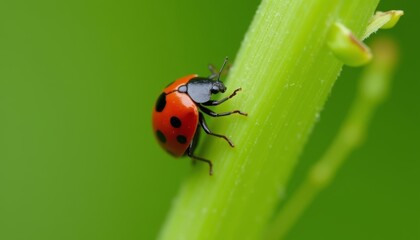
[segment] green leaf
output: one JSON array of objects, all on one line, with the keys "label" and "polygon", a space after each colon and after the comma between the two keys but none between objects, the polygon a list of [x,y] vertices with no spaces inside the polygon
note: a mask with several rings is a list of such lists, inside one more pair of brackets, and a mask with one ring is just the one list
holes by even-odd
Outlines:
[{"label": "green leaf", "polygon": [[183,184],[160,234],[160,239],[260,239],[277,205],[282,199],[292,171],[335,81],[341,70],[342,63],[333,56],[326,43],[327,36],[331,25],[338,21],[351,28],[356,36],[361,36],[379,0],[336,0],[332,1],[316,0],[263,0],[243,41],[227,82],[228,92],[239,87],[244,89],[236,96],[219,107],[216,111],[224,111],[238,109],[249,113],[248,117],[236,116],[215,119],[210,126],[215,133],[225,134],[232,139],[236,147],[231,149],[223,140],[212,137],[206,137],[196,155],[211,159],[214,164],[214,176],[208,176],[208,166],[204,164],[197,164]]}]

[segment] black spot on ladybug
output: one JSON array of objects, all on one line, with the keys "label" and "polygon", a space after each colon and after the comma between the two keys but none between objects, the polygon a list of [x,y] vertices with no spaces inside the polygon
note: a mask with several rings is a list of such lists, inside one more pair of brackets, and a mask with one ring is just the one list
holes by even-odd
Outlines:
[{"label": "black spot on ladybug", "polygon": [[159,141],[163,143],[166,143],[166,138],[164,134],[159,130],[157,130],[156,133],[156,135]]},{"label": "black spot on ladybug", "polygon": [[166,94],[163,92],[162,92],[157,101],[155,106],[155,110],[158,112],[162,112],[164,109],[166,105]]},{"label": "black spot on ladybug", "polygon": [[187,142],[187,138],[186,137],[182,135],[178,135],[176,139],[177,139],[177,141],[181,144],[185,144]]},{"label": "black spot on ladybug", "polygon": [[171,122],[172,127],[177,128],[179,128],[181,125],[181,121],[178,117],[174,116],[173,115],[170,119],[170,124]]}]

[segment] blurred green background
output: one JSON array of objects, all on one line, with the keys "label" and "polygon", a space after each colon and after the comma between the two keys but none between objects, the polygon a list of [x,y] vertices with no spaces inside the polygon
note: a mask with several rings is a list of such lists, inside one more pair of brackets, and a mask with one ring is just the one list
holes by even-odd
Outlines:
[{"label": "blurred green background", "polygon": [[[167,83],[190,73],[208,74],[206,66],[209,62],[220,65],[225,55],[234,58],[246,30],[260,1],[220,0],[209,2],[189,0],[157,2],[135,1],[6,1],[0,1],[0,239],[151,239],[155,238],[181,182],[192,168],[188,159],[174,160],[158,147],[152,134],[150,120],[152,107],[158,94]],[[401,60],[390,97],[380,108],[372,122],[366,144],[354,153],[338,174],[336,181],[317,198],[289,235],[289,239],[420,239],[420,102],[418,21],[415,17],[420,16],[420,3],[415,1],[382,1],[379,10],[402,9],[406,14],[395,29],[382,31],[373,37],[381,35],[393,36],[401,45]],[[319,158],[334,135],[352,100],[360,69],[345,68],[333,91],[326,107],[305,151],[289,189],[294,189],[312,162]]]}]

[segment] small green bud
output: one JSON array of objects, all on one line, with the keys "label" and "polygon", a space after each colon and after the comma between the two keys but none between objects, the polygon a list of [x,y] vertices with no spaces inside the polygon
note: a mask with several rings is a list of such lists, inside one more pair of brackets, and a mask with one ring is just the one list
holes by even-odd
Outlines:
[{"label": "small green bud", "polygon": [[365,44],[355,37],[351,31],[347,27],[340,23],[337,22],[332,25],[327,39],[327,43],[330,49],[336,57],[346,65],[351,66],[360,66],[368,63],[372,59],[372,55],[370,49]]},{"label": "small green bud", "polygon": [[404,13],[402,10],[390,10],[392,11],[382,12],[379,11],[375,13],[375,14],[370,20],[365,32],[363,36],[363,40],[364,39],[368,37],[379,29],[389,29],[394,27],[398,22],[400,18]]}]

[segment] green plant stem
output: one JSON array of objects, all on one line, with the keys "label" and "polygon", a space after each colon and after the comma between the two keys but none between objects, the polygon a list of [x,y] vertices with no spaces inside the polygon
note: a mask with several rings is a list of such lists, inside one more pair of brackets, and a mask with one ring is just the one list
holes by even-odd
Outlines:
[{"label": "green plant stem", "polygon": [[229,91],[241,86],[243,91],[232,99],[217,108],[218,112],[235,109],[239,109],[249,113],[249,117],[237,116],[215,119],[210,126],[214,132],[227,134],[237,146],[232,149],[222,139],[206,137],[196,154],[214,161],[214,176],[208,176],[208,167],[203,164],[197,164],[183,184],[159,236],[160,239],[260,239],[276,206],[283,198],[283,194],[292,171],[333,85],[343,65],[331,54],[326,45],[326,38],[330,26],[338,20],[352,30],[356,36],[361,36],[379,0],[336,0],[332,1],[316,0],[263,0],[245,37],[227,82]]},{"label": "green plant stem", "polygon": [[374,61],[367,68],[361,78],[358,94],[345,121],[336,137],[324,155],[312,168],[304,181],[290,198],[276,217],[271,225],[268,229],[267,239],[282,239],[289,230],[320,191],[330,184],[338,170],[354,149],[362,144],[365,136],[367,127],[375,110],[384,99],[390,86],[390,82],[394,67],[396,58],[395,45],[391,40],[376,40],[372,45],[375,55]]}]

